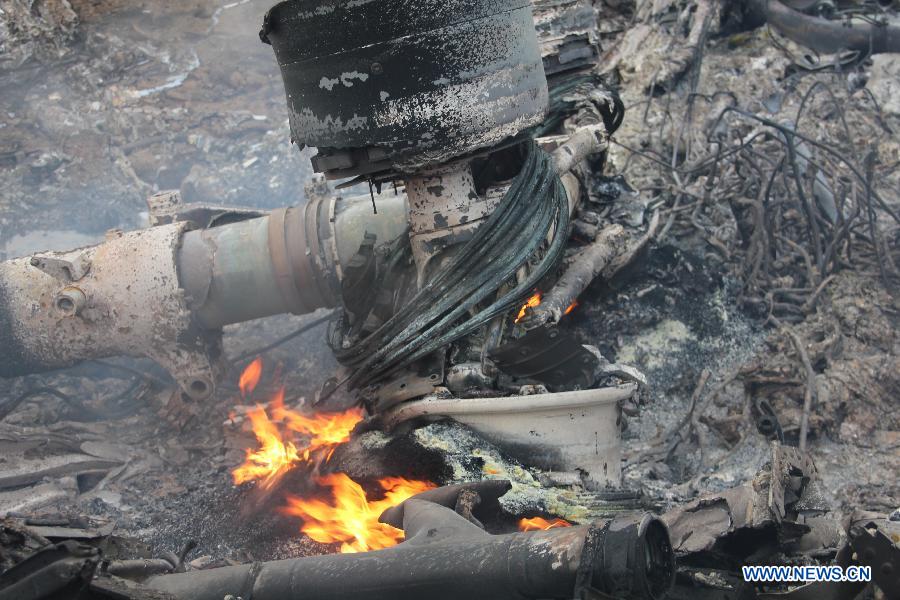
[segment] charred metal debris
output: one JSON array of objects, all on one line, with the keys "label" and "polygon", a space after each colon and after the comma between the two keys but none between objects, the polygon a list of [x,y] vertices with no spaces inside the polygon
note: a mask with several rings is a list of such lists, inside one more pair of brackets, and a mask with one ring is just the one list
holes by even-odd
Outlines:
[{"label": "charred metal debris", "polygon": [[[559,325],[594,280],[612,280],[653,241],[678,232],[679,205],[616,214],[593,209],[638,194],[622,179],[602,178],[625,107],[603,72],[593,4],[587,1],[449,0],[285,1],[267,12],[259,37],[273,49],[284,82],[292,142],[317,148],[305,204],[268,211],[184,204],[178,191],[162,191],[148,200],[150,227],[136,232],[111,231],[101,245],[64,252],[45,252],[0,263],[0,376],[17,377],[117,355],[152,358],[179,387],[167,407],[201,406],[212,398],[229,367],[222,346],[222,327],[274,315],[331,309],[327,340],[342,369],[317,395],[317,404],[349,391],[366,415],[353,433],[367,459],[381,434],[444,425],[448,419],[524,464],[543,471],[541,485],[573,488],[597,500],[622,483],[622,429],[648,389],[648,377],[632,365],[615,363]],[[802,367],[804,400],[796,430],[785,427],[775,406],[752,392],[772,379],[742,373],[758,432],[773,441],[767,461],[750,481],[656,515],[646,512],[582,513],[581,525],[513,533],[501,498],[524,484],[497,478],[431,489],[383,512],[380,521],[404,531],[405,542],[375,553],[308,557],[197,569],[185,562],[191,547],[162,556],[87,519],[36,520],[14,514],[0,522],[0,600],[242,598],[462,598],[855,598],[862,585],[752,586],[741,579],[741,567],[750,564],[871,565],[874,585],[889,598],[900,592],[897,522],[860,512],[844,520],[822,500],[818,471],[806,451],[811,413],[822,393],[809,352],[788,324],[802,322],[847,261],[854,241],[872,250],[885,284],[898,273],[874,219],[876,209],[900,222],[894,209],[872,187],[874,155],[862,164],[798,131],[798,121],[785,123],[751,114],[727,97],[692,94],[684,121],[692,122],[701,105],[718,107],[704,143],[677,133],[668,155],[631,151],[665,166],[664,178],[695,204],[691,219],[695,228],[716,184],[739,190],[729,201],[746,261],[739,275],[741,303],[778,328]],[[786,36],[815,48],[846,47],[871,54],[894,51],[899,38],[892,24],[832,20],[827,6],[770,1],[747,6]],[[102,479],[126,465],[109,448],[73,443],[39,464],[22,454],[23,466],[0,471],[0,488],[12,494],[59,474]],[[686,418],[662,442],[666,462],[689,442],[703,443],[695,410],[710,375],[704,370]],[[689,32],[698,53],[714,17],[707,5]],[[78,401],[38,385],[0,408],[2,418],[39,393]],[[726,123],[753,123],[736,144],[726,144]],[[799,205],[770,201],[776,191],[796,192]],[[370,193],[345,197],[340,190],[366,184]],[[35,499],[4,497],[24,509]],[[161,383],[138,373],[140,384]]]},{"label": "charred metal debris", "polygon": [[[342,387],[355,392],[375,419],[397,407],[389,421],[418,412],[399,410],[402,402],[431,397],[502,397],[533,389],[562,415],[569,400],[555,392],[597,389],[576,402],[587,407],[626,402],[637,388],[627,385],[605,391],[595,386],[608,363],[596,349],[575,343],[581,376],[572,380],[550,354],[541,367],[507,371],[494,360],[527,332],[556,338],[555,325],[597,274],[613,275],[639,251],[649,237],[609,223],[602,231],[579,218],[587,211],[586,176],[602,167],[609,137],[622,122],[624,105],[594,72],[599,54],[593,29],[594,9],[582,1],[537,7],[537,30],[529,1],[333,3],[312,12],[303,2],[282,2],[267,12],[260,39],[272,45],[284,82],[293,141],[318,148],[312,167],[325,176],[307,184],[307,204],[260,215],[251,211],[182,205],[178,192],[160,192],[149,200],[151,228],[133,233],[113,232],[103,245],[64,253],[48,253],[2,263],[0,289],[7,308],[0,310],[8,356],[0,368],[2,376],[18,376],[119,354],[153,358],[177,381],[182,397],[198,403],[210,398],[226,367],[221,347],[221,327],[266,316],[339,307],[329,332],[330,345],[345,371],[320,393],[320,403]],[[573,473],[580,469],[593,486],[618,481],[618,458],[564,452],[552,467]],[[339,187],[368,182],[371,195],[346,198],[331,190],[326,180],[351,178]],[[560,432],[545,431],[546,441],[545,455],[563,441]],[[543,293],[552,301],[539,317],[531,315]],[[582,242],[594,242],[578,255],[563,258]],[[625,369],[625,380],[644,382],[640,374]],[[616,434],[602,445],[617,453]],[[587,239],[572,242],[576,224]],[[605,417],[617,421],[615,406]]]},{"label": "charred metal debris", "polygon": [[2,520],[0,530],[5,571],[0,576],[0,596],[3,600],[86,599],[216,599],[230,596],[262,600],[287,597],[338,598],[351,589],[363,598],[458,598],[464,595],[481,598],[765,598],[854,598],[866,587],[864,583],[837,585],[810,583],[789,590],[781,588],[758,589],[741,579],[741,566],[757,564],[828,564],[872,566],[874,583],[889,596],[897,591],[896,565],[900,556],[896,541],[900,523],[858,511],[845,520],[822,503],[816,470],[809,458],[795,449],[772,443],[770,460],[746,485],[708,495],[656,517],[646,513],[626,513],[585,525],[521,533],[496,532],[497,515],[501,510],[498,500],[510,489],[509,481],[493,480],[442,487],[422,493],[382,513],[380,520],[405,530],[406,540],[395,547],[374,553],[320,556],[198,570],[186,569],[184,556],[191,548],[190,544],[181,553],[154,558],[143,545],[82,523]]},{"label": "charred metal debris", "polygon": [[[674,577],[674,557],[664,523],[650,514],[625,515],[588,525],[522,533],[494,534],[486,532],[479,521],[498,509],[497,499],[509,490],[509,481],[495,480],[436,489],[411,498],[382,514],[381,520],[404,530],[407,539],[396,547],[369,554],[323,556],[185,572],[182,555],[159,558],[119,558],[141,549],[123,547],[108,535],[65,527],[44,527],[3,520],[0,530],[5,547],[26,558],[0,575],[0,596],[3,600],[84,599],[167,599],[216,600],[230,596],[263,600],[290,597],[341,598],[351,589],[362,598],[457,598],[464,596],[495,599],[608,597],[658,599],[664,596]],[[475,511],[464,510],[461,498],[468,495]]]}]

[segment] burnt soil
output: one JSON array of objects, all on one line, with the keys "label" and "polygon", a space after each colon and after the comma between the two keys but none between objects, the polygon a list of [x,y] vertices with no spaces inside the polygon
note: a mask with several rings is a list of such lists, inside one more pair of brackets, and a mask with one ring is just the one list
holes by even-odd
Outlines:
[{"label": "burnt soil", "polygon": [[[0,64],[0,249],[10,258],[49,248],[63,249],[100,240],[107,229],[143,226],[146,196],[161,189],[180,189],[187,201],[266,208],[298,203],[310,172],[308,155],[290,144],[282,87],[270,48],[259,43],[257,29],[270,3],[258,0],[223,3],[201,0],[135,3],[115,0],[72,0],[77,22],[43,45],[17,47],[12,66]],[[741,282],[735,260],[711,247],[699,233],[675,226],[611,282],[594,282],[562,324],[609,359],[639,367],[650,381],[639,416],[626,419],[624,484],[662,506],[747,480],[766,458],[769,441],[755,430],[747,399],[764,395],[777,411],[788,442],[796,440],[805,379],[788,340],[739,303]],[[178,550],[191,538],[200,544],[189,557],[205,563],[306,555],[327,550],[298,533],[298,523],[277,513],[280,498],[232,484],[230,473],[254,438],[228,416],[242,401],[235,384],[241,365],[235,365],[213,400],[202,407],[173,403],[170,388],[136,379],[123,369],[94,364],[72,370],[0,383],[0,396],[8,400],[30,385],[53,386],[99,411],[115,408],[126,415],[93,423],[57,397],[35,397],[3,421],[3,434],[37,433],[111,443],[126,460],[125,468],[97,489],[89,484],[42,510],[46,514],[87,515],[163,550]],[[900,506],[900,428],[897,327],[898,303],[870,269],[847,269],[823,293],[818,308],[797,330],[810,345],[831,337],[839,324],[840,352],[831,347],[815,359],[823,400],[811,414],[810,448],[834,505],[887,512]],[[709,42],[710,78],[744,96],[767,94],[784,81],[777,72],[783,58],[759,33]],[[253,400],[265,400],[278,379],[285,381],[290,403],[310,402],[336,367],[320,326],[266,354],[265,381]],[[646,71],[624,64],[623,94],[629,109],[620,137],[634,148],[658,126],[659,105],[647,112],[643,104],[648,96]],[[685,414],[703,370],[720,390],[703,405],[702,435],[668,460],[648,459]],[[439,457],[401,436],[384,455],[384,472],[450,481],[453,475]],[[225,342],[229,357],[252,351],[317,316],[276,318],[227,328]],[[609,170],[627,174],[648,206],[661,201],[653,186],[658,166],[651,162],[627,164],[621,150],[611,156]],[[630,18],[629,7],[604,8],[604,45],[614,41]],[[145,361],[113,361],[164,381],[167,375]],[[758,374],[778,372],[778,384],[760,385]],[[287,480],[284,491],[302,491],[304,482]],[[896,202],[896,181],[883,184]],[[900,115],[883,117],[900,128]]]}]

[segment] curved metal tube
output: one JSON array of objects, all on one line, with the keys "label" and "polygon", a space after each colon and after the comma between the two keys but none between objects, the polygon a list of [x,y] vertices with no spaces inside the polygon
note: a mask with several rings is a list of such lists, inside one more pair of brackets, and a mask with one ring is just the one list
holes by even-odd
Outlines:
[{"label": "curved metal tube", "polygon": [[226,224],[203,230],[190,230],[186,222],[159,225],[138,231],[112,234],[101,244],[68,252],[51,252],[0,262],[0,377],[11,377],[71,366],[83,360],[126,355],[152,358],[167,370],[191,399],[205,399],[215,391],[217,361],[221,353],[219,329],[224,325],[289,312],[302,313],[337,305],[342,266],[352,258],[368,230],[388,241],[406,232],[405,196],[390,194],[379,196],[379,214],[372,215],[369,196],[345,199],[327,195],[313,197],[307,205],[274,211],[271,215]]},{"label": "curved metal tube", "polygon": [[404,502],[403,525],[408,540],[390,549],[356,554],[340,554],[276,561],[151,577],[144,585],[186,600],[220,600],[229,595],[262,600],[301,598],[308,600],[342,600],[351,596],[357,600],[458,600],[462,598],[501,600],[586,597],[581,594],[596,590],[623,599],[661,599],[670,588],[674,577],[674,556],[664,523],[649,514],[626,515],[607,522],[535,532],[491,535],[447,507],[416,498]]},{"label": "curved metal tube", "polygon": [[849,24],[845,21],[831,20],[806,15],[787,6],[778,0],[750,0],[750,7],[763,16],[769,24],[790,39],[819,52],[832,53],[842,49],[854,50],[866,54],[891,53],[900,52],[900,27],[893,25],[881,26],[857,21]]}]

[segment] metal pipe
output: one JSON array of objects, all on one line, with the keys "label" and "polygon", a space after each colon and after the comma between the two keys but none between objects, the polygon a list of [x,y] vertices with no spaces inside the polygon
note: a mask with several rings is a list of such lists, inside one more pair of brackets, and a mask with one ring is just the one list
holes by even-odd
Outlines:
[{"label": "metal pipe", "polygon": [[523,320],[523,325],[528,329],[558,323],[567,309],[607,266],[627,251],[628,238],[622,226],[614,223],[600,231],[595,240],[570,258],[567,266],[552,288],[543,297],[539,306],[530,309]]},{"label": "metal pipe", "polygon": [[853,20],[832,20],[806,15],[787,6],[778,0],[750,0],[750,5],[753,10],[765,18],[766,22],[788,38],[819,52],[833,53],[842,49],[853,50],[863,54],[892,53],[900,52],[900,27],[892,24],[876,24]]},{"label": "metal pipe", "polygon": [[264,600],[299,598],[311,600],[339,600],[351,595],[358,600],[456,600],[463,598],[510,600],[583,597],[583,593],[598,591],[620,598],[661,599],[671,586],[674,575],[674,559],[665,524],[649,515],[626,516],[595,524],[533,532],[491,535],[447,507],[417,498],[404,502],[403,525],[407,540],[394,548],[358,554],[341,554],[268,562],[152,577],[144,583],[148,587],[190,600],[220,600],[228,595]]},{"label": "metal pipe", "polygon": [[344,199],[329,195],[312,196],[306,206],[277,210],[268,216],[231,223],[203,230],[190,230],[186,222],[159,225],[135,232],[114,232],[100,245],[67,252],[45,253],[0,263],[0,377],[10,377],[71,366],[85,360],[121,355],[151,358],[167,369],[188,397],[199,400],[213,394],[221,349],[221,326],[287,312],[303,313],[338,304],[341,271],[359,247],[368,230],[387,242],[406,233],[406,196],[379,194],[380,213],[372,215],[369,196]]},{"label": "metal pipe", "polygon": [[375,233],[380,242],[391,241],[406,231],[406,200],[404,195],[379,194],[377,198],[378,213],[373,215],[369,195],[345,199],[329,195],[313,195],[305,206],[276,210],[264,217],[186,233],[178,257],[179,275],[191,308],[204,326],[212,330],[230,324],[285,313],[305,314],[321,307],[335,307],[339,302],[342,270],[360,247],[366,232]]},{"label": "metal pipe", "polygon": [[190,306],[206,328],[214,329],[230,323],[250,320],[269,315],[291,312],[294,308],[282,295],[278,285],[278,279],[269,252],[269,228],[270,216],[204,230],[197,230],[186,233],[178,255],[179,274]]},{"label": "metal pipe", "polygon": [[570,171],[580,162],[589,156],[603,151],[608,147],[606,128],[601,124],[581,126],[572,134],[568,140],[552,152],[552,157],[557,173],[561,175]]},{"label": "metal pipe", "polygon": [[167,560],[159,558],[155,559],[146,559],[139,559],[115,560],[106,565],[106,572],[119,577],[133,579],[141,579],[150,576],[174,572],[177,567]]}]

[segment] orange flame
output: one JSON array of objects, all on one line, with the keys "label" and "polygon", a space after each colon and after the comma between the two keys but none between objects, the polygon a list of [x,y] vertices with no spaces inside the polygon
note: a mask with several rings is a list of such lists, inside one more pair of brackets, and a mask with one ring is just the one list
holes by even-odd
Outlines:
[{"label": "orange flame", "polygon": [[[246,461],[232,472],[235,485],[258,480],[260,488],[269,489],[289,470],[299,465],[312,465],[329,460],[336,447],[349,441],[353,429],[364,417],[363,409],[353,408],[343,412],[307,415],[285,407],[283,386],[272,399],[267,408],[259,405],[246,413],[260,447],[246,450]],[[403,531],[377,521],[382,512],[414,495],[435,487],[431,482],[389,477],[378,482],[384,492],[383,499],[368,501],[363,488],[342,472],[318,477],[314,480],[319,487],[328,488],[331,496],[328,500],[288,497],[288,505],[280,510],[287,514],[303,518],[302,531],[315,541],[341,544],[341,552],[357,552],[385,548],[394,545],[403,539]],[[262,365],[257,358],[255,375],[248,367],[241,379],[241,390],[246,396],[258,384]]]},{"label": "orange flame", "polygon": [[524,532],[527,531],[548,530],[553,528],[562,527],[570,527],[571,523],[559,518],[549,521],[540,517],[535,517],[533,518],[524,518],[519,521],[518,526],[519,530]]},{"label": "orange flame", "polygon": [[539,291],[529,298],[519,311],[517,316],[514,322],[517,323],[525,317],[526,312],[528,308],[533,308],[539,306],[541,302],[542,295]]},{"label": "orange flame", "polygon": [[574,300],[565,310],[563,314],[566,315],[570,314],[579,304],[577,300]]},{"label": "orange flame", "polygon": [[[288,470],[301,460],[300,456],[296,447],[292,442],[285,443],[277,426],[270,419],[264,407],[258,405],[246,414],[251,422],[254,433],[259,443],[259,448],[255,450],[247,449],[245,461],[242,465],[236,468],[232,473],[235,484],[240,484],[258,479],[262,488],[268,489]],[[283,395],[283,389],[277,393],[276,398]]]},{"label": "orange flame", "polygon": [[[280,388],[270,403],[268,411],[260,405],[248,412],[253,431],[259,443],[259,449],[247,449],[245,462],[231,472],[236,485],[257,479],[263,489],[269,489],[289,470],[298,464],[311,462],[320,458],[328,459],[336,446],[349,441],[351,431],[363,417],[363,410],[355,408],[339,413],[320,413],[310,417],[284,407],[284,388]],[[290,439],[289,431],[302,434],[306,439],[302,444]],[[284,422],[280,428],[277,422]],[[270,412],[274,420],[270,419]]]},{"label": "orange flame", "polygon": [[335,446],[348,442],[352,431],[359,422],[363,420],[364,414],[361,408],[352,408],[340,413],[321,413],[311,416],[307,416],[295,411],[284,408],[283,401],[273,401],[272,406],[273,416],[278,420],[284,421],[287,429],[300,433],[309,437],[309,441],[303,450],[303,456],[305,460],[309,460],[311,455],[321,449],[326,448],[333,450]]},{"label": "orange flame", "polygon": [[315,499],[288,497],[288,505],[282,508],[283,513],[299,517],[304,521],[300,530],[319,543],[341,543],[340,552],[345,553],[362,552],[390,547],[403,540],[404,534],[401,530],[377,521],[383,511],[404,501],[414,495],[435,487],[433,483],[396,477],[385,478],[378,481],[385,494],[382,500],[369,501],[362,487],[343,473],[335,473],[316,478],[317,485],[331,489],[331,502]]},{"label": "orange flame", "polygon": [[261,377],[263,366],[261,357],[258,357],[248,365],[243,371],[239,380],[239,386],[241,393],[244,398],[248,397],[255,389],[259,382]]}]

